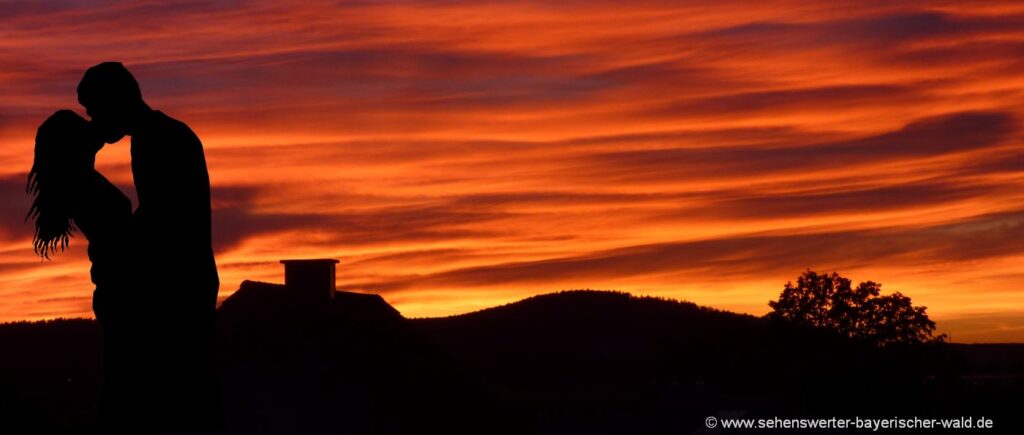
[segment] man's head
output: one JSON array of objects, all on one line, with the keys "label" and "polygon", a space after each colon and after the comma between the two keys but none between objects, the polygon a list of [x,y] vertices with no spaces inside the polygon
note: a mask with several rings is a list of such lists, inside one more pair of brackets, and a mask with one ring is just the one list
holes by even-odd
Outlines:
[{"label": "man's head", "polygon": [[88,68],[77,88],[79,102],[86,110],[98,132],[106,143],[114,143],[130,132],[131,127],[141,112],[147,107],[143,101],[138,83],[129,71],[120,62],[105,62]]}]

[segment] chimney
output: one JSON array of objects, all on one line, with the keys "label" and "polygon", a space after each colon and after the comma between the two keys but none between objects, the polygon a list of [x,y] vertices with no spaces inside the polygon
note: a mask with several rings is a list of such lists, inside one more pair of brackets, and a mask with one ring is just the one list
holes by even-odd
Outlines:
[{"label": "chimney", "polygon": [[300,293],[311,300],[333,300],[336,288],[335,277],[335,265],[340,261],[333,259],[292,259],[279,261],[285,266],[285,286],[288,290]]}]

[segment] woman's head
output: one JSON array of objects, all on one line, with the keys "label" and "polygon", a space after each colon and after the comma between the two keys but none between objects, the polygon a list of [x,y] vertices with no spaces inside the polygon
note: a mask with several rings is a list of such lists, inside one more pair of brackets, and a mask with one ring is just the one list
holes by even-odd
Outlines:
[{"label": "woman's head", "polygon": [[35,196],[28,215],[35,220],[34,248],[36,253],[44,258],[49,258],[50,254],[64,249],[74,228],[71,218],[70,201],[73,197],[72,189],[88,171],[92,170],[96,153],[102,146],[102,141],[88,121],[69,110],[61,110],[50,116],[38,129],[35,144],[35,159],[28,177],[28,192]]}]

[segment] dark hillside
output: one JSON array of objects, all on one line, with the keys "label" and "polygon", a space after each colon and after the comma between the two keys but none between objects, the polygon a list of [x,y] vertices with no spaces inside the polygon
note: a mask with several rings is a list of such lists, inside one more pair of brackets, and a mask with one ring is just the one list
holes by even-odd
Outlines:
[{"label": "dark hillside", "polygon": [[767,319],[704,308],[691,303],[635,296],[624,293],[581,290],[537,296],[515,303],[455,317],[413,320],[416,325],[450,353],[499,397],[506,397],[523,407],[520,413],[532,416],[536,426],[560,433],[628,433],[632,431],[693,430],[706,416],[722,413],[792,415],[805,412],[832,415],[839,409],[859,413],[892,412],[902,409],[925,407],[931,396],[948,381],[949,350],[938,348],[883,351],[822,332],[774,323]]},{"label": "dark hillside", "polygon": [[0,324],[0,414],[0,424],[3,428],[2,433],[34,433],[63,434],[80,433],[95,420],[95,406],[101,381],[100,372],[100,351],[101,339],[98,324],[89,319],[58,319],[49,321]]}]

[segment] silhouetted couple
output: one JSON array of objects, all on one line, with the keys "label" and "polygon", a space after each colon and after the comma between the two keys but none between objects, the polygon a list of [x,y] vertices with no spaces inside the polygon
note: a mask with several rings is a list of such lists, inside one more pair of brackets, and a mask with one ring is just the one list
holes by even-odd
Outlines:
[{"label": "silhouetted couple", "polygon": [[[106,62],[88,69],[78,87],[78,99],[92,121],[88,121],[68,109],[56,112],[39,127],[35,147],[35,160],[29,176],[29,190],[35,197],[29,215],[35,218],[34,250],[44,258],[64,249],[76,228],[89,241],[88,254],[92,263],[91,278],[95,285],[92,307],[102,328],[104,340],[104,384],[99,406],[101,425],[109,432],[137,433],[216,430],[223,424],[216,358],[214,320],[219,282],[211,244],[211,219],[209,179],[201,142],[188,126],[146,105],[137,82],[121,63]],[[131,166],[139,203],[133,214],[130,200],[94,168],[96,154],[107,143],[116,143],[126,135],[131,136]]]}]

